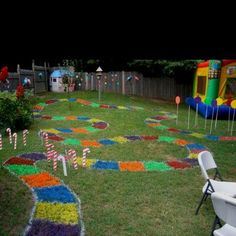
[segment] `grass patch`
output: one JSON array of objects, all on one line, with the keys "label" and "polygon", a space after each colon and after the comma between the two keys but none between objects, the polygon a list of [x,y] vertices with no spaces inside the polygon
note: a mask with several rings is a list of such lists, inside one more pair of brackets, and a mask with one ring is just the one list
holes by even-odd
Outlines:
[{"label": "grass patch", "polygon": [[[55,175],[62,180],[78,195],[81,200],[83,216],[87,235],[190,235],[209,235],[214,217],[214,213],[209,199],[203,204],[198,216],[193,215],[200,199],[203,180],[198,167],[184,170],[177,170],[146,172],[120,172],[112,170],[96,170],[79,168],[77,171],[70,167],[68,177],[64,177],[61,164],[59,164],[57,172],[53,172],[51,163],[42,160],[37,166]],[[151,162],[158,161],[164,163],[175,158],[185,158],[188,153],[185,148],[172,143],[168,143],[167,136],[205,145],[213,154],[224,178],[235,181],[236,165],[235,153],[236,143],[231,141],[217,142],[193,136],[179,134],[148,127],[144,121],[148,117],[156,116],[161,111],[176,112],[176,105],[137,97],[130,97],[107,93],[102,93],[101,104],[128,106],[139,106],[145,109],[136,111],[113,109],[103,109],[89,106],[85,106],[75,102],[59,102],[45,107],[41,114],[55,116],[87,116],[91,118],[99,119],[109,123],[109,127],[104,130],[83,134],[74,133],[70,134],[61,134],[67,139],[79,139],[96,140],[117,138],[113,141],[120,141],[120,144],[109,145],[99,148],[91,147],[91,152],[88,157],[102,160],[121,161],[144,161],[144,165],[154,168]],[[25,185],[15,176],[11,175],[7,170],[1,167],[0,172],[0,235],[19,235],[27,224],[32,206],[32,195]],[[38,136],[39,129],[52,128],[89,127],[90,123],[83,121],[67,121],[35,120],[27,137],[27,147],[23,146],[22,133],[18,132],[18,141],[17,150],[13,150],[13,146],[9,144],[7,136],[3,135],[3,149],[0,153],[0,161],[2,162],[15,155],[28,152],[41,152],[45,151]],[[37,102],[43,102],[48,99],[57,98],[77,97],[98,103],[98,92],[76,92],[69,94],[52,93],[36,98]],[[177,126],[175,120],[165,120],[160,123],[169,127],[187,130],[187,106],[179,105],[179,120]],[[126,135],[140,135],[161,136],[162,140],[123,142],[121,137]],[[198,127],[193,127],[194,121],[193,111],[191,111],[191,130],[202,133],[208,133],[204,128],[204,119],[198,116]],[[56,149],[61,152],[71,147],[76,149],[78,155],[82,156],[82,146],[63,145],[55,141]],[[213,135],[226,135],[227,121],[218,121],[217,129],[213,131]]]}]

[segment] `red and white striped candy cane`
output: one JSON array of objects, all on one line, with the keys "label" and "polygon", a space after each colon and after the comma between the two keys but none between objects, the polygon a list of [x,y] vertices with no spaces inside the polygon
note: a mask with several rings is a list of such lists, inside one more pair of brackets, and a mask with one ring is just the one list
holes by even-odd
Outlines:
[{"label": "red and white striped candy cane", "polygon": [[76,152],[77,151],[73,150],[72,151],[73,165],[74,169],[78,169],[78,165],[76,156]]},{"label": "red and white striped candy cane", "polygon": [[83,148],[83,152],[82,163],[82,167],[86,167],[86,159],[87,153],[90,153],[90,149],[89,148],[85,148],[84,150]]},{"label": "red and white striped candy cane", "polygon": [[54,152],[53,155],[53,170],[56,171],[57,169],[57,160],[58,154],[55,150]]},{"label": "red and white striped candy cane", "polygon": [[67,151],[67,155],[71,158],[73,150],[74,149],[70,149]]},{"label": "red and white striped candy cane", "polygon": [[43,131],[44,144],[45,146],[48,145],[48,133],[44,132]]},{"label": "red and white striped candy cane", "polygon": [[9,135],[9,140],[10,144],[12,144],[12,140],[11,129],[9,128],[7,128],[6,131]]},{"label": "red and white striped candy cane", "polygon": [[53,159],[54,151],[55,150],[51,150],[55,147],[54,146],[53,144],[49,144],[47,145],[46,146],[47,156],[47,160],[50,161],[50,159]]},{"label": "red and white striped candy cane", "polygon": [[25,147],[26,145],[26,135],[30,133],[29,132],[26,128],[24,131],[23,129],[23,143]]},{"label": "red and white striped candy cane", "polygon": [[2,135],[0,133],[0,150],[2,150]]},{"label": "red and white striped candy cane", "polygon": [[73,163],[73,167],[76,169],[78,169],[78,165],[76,155],[77,157],[76,152],[74,149],[69,149],[68,151],[68,155],[71,160],[72,158]]},{"label": "red and white striped candy cane", "polygon": [[14,142],[14,151],[16,149],[17,145],[17,133],[13,133],[12,138],[13,136]]}]

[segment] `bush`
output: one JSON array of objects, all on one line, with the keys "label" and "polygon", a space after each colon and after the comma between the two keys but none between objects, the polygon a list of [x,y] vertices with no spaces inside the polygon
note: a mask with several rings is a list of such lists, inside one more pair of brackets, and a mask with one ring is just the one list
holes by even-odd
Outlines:
[{"label": "bush", "polygon": [[15,128],[18,130],[26,129],[26,128],[30,127],[30,126],[33,122],[33,117],[31,105],[29,99],[25,98],[21,98],[16,100],[16,113]]},{"label": "bush", "polygon": [[29,99],[23,96],[17,98],[10,93],[4,93],[6,94],[1,93],[0,96],[0,133],[4,133],[7,128],[11,128],[12,131],[15,131],[25,129],[30,127],[30,126],[33,122],[33,115],[30,102]]}]

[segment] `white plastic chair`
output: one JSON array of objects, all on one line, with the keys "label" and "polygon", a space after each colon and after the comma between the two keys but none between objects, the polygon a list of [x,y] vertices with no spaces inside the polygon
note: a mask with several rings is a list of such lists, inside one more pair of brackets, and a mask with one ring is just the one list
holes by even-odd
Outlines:
[{"label": "white plastic chair", "polygon": [[[214,192],[211,196],[212,201],[215,213],[216,213],[216,217],[214,222],[212,231],[212,235],[217,236],[235,236],[236,234],[236,199],[227,195],[223,193],[218,192]],[[220,220],[221,220],[226,223],[222,227]],[[221,227],[218,229],[215,228],[218,223]]]},{"label": "white plastic chair", "polygon": [[[206,181],[202,189],[203,194],[195,213],[197,215],[202,204],[207,198],[209,196],[214,192],[223,192],[233,197],[236,196],[236,184],[235,182],[231,182],[223,181],[219,171],[212,155],[209,151],[203,151],[198,154],[198,162],[203,176]],[[215,173],[214,172],[214,177],[212,178],[209,177],[207,171],[211,169],[214,169]],[[219,180],[216,179],[218,178]]]}]

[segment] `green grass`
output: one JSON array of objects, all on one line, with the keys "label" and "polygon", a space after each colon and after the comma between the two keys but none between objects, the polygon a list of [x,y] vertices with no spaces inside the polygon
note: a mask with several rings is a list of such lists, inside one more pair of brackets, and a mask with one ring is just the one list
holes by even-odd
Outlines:
[{"label": "green grass", "polygon": [[[204,182],[198,167],[184,170],[174,170],[163,172],[124,172],[84,169],[75,170],[70,167],[68,177],[64,177],[61,164],[55,174],[52,169],[52,165],[45,161],[41,161],[38,166],[54,174],[60,178],[78,195],[81,200],[83,216],[87,235],[159,235],[209,235],[214,216],[210,198],[205,202],[197,217],[194,213],[201,195],[201,189]],[[109,127],[105,130],[84,135],[80,134],[63,135],[66,137],[72,137],[80,139],[95,139],[110,138],[122,135],[159,135],[176,137],[205,145],[212,151],[223,176],[227,179],[235,181],[236,165],[235,153],[236,147],[236,142],[216,142],[185,135],[170,133],[164,130],[158,130],[147,126],[144,122],[145,118],[157,115],[159,110],[176,112],[176,105],[164,102],[141,98],[122,96],[108,93],[102,95],[101,103],[107,104],[141,106],[144,110],[134,111],[94,108],[75,103],[62,102],[47,106],[42,114],[63,116],[70,115],[82,115],[103,120],[109,123]],[[0,172],[0,235],[20,235],[28,221],[33,202],[31,193],[20,180],[1,167]],[[87,157],[105,160],[140,160],[165,161],[176,158],[186,157],[188,153],[186,149],[176,145],[158,141],[136,142],[120,144],[99,148],[90,148],[91,152]],[[5,161],[11,156],[27,152],[42,152],[44,149],[37,135],[40,128],[89,126],[89,122],[65,121],[54,121],[36,120],[27,138],[28,142],[25,148],[22,143],[22,134],[18,132],[18,145],[16,151],[8,143],[7,136],[3,137],[3,149],[0,153],[0,162]],[[69,94],[52,93],[36,98],[37,102],[52,98],[77,97],[98,103],[98,92],[78,92]],[[165,125],[187,130],[187,117],[188,107],[180,104],[179,111],[178,126],[174,120],[161,122]],[[204,119],[198,116],[198,128],[194,127],[194,113],[191,109],[191,120],[190,129],[202,133],[209,133],[210,120],[208,120],[208,129],[204,131]],[[226,135],[227,121],[218,121],[217,130],[213,130],[212,135]],[[78,155],[82,156],[82,146],[73,146],[76,150]],[[55,142],[57,150],[63,152],[65,147]]]}]

